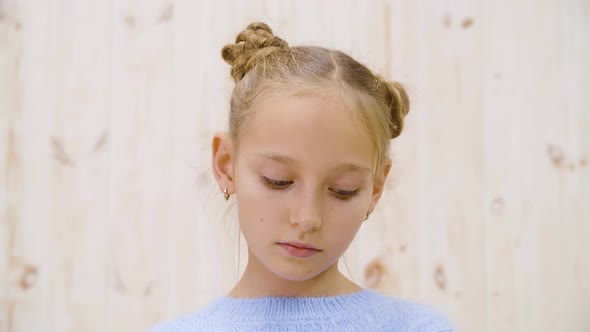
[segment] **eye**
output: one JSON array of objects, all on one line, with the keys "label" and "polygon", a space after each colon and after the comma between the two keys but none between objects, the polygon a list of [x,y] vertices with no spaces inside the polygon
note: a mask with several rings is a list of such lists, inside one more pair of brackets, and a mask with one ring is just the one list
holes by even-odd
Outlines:
[{"label": "eye", "polygon": [[337,198],[342,200],[346,200],[350,199],[358,194],[359,190],[360,189],[357,189],[353,191],[337,190],[332,190]]},{"label": "eye", "polygon": [[293,181],[292,181],[273,180],[262,176],[261,179],[264,184],[273,189],[281,190],[282,189],[286,189],[289,185],[293,183]]}]

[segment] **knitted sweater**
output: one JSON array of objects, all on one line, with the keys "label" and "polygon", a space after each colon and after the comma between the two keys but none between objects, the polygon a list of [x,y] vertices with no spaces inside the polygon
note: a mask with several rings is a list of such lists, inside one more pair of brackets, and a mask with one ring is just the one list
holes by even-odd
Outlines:
[{"label": "knitted sweater", "polygon": [[455,331],[453,326],[442,313],[429,306],[383,295],[371,289],[365,289],[351,294],[325,297],[265,297],[245,299],[236,299],[224,296],[213,302],[200,311],[174,320],[164,321],[152,328],[150,332],[228,331],[372,331],[403,331],[446,332]]}]

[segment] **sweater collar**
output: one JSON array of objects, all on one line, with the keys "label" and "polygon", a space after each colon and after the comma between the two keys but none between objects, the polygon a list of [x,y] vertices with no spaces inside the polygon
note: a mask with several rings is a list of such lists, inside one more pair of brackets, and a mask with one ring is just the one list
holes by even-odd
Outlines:
[{"label": "sweater collar", "polygon": [[299,319],[323,319],[327,317],[336,317],[346,315],[368,308],[374,304],[376,299],[382,295],[372,289],[364,289],[353,293],[342,295],[322,297],[288,297],[268,296],[256,298],[233,298],[224,296],[211,303],[200,312],[204,317],[211,319],[218,319],[235,321],[254,320],[262,320]]}]

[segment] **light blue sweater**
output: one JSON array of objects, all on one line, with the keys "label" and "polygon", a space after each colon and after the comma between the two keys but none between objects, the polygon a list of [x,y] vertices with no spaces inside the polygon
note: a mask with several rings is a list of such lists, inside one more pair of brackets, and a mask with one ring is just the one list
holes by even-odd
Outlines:
[{"label": "light blue sweater", "polygon": [[365,289],[355,293],[344,295],[325,297],[266,297],[246,299],[236,299],[224,296],[213,302],[200,311],[174,320],[164,321],[152,328],[149,332],[232,331],[348,331],[407,331],[444,332],[455,331],[451,324],[442,313],[429,306],[383,295],[371,289]]}]

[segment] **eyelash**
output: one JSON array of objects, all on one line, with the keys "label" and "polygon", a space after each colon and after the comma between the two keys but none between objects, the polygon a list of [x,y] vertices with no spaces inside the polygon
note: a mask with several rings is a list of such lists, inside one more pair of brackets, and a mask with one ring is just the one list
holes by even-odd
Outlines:
[{"label": "eyelash", "polygon": [[[261,179],[264,184],[270,188],[274,190],[282,190],[287,188],[285,187],[293,183],[292,181],[284,181],[272,180],[263,176],[262,175]],[[351,191],[338,190],[333,194],[339,199],[344,200],[348,200],[355,196],[359,194],[359,189],[355,189],[357,190]]]}]

